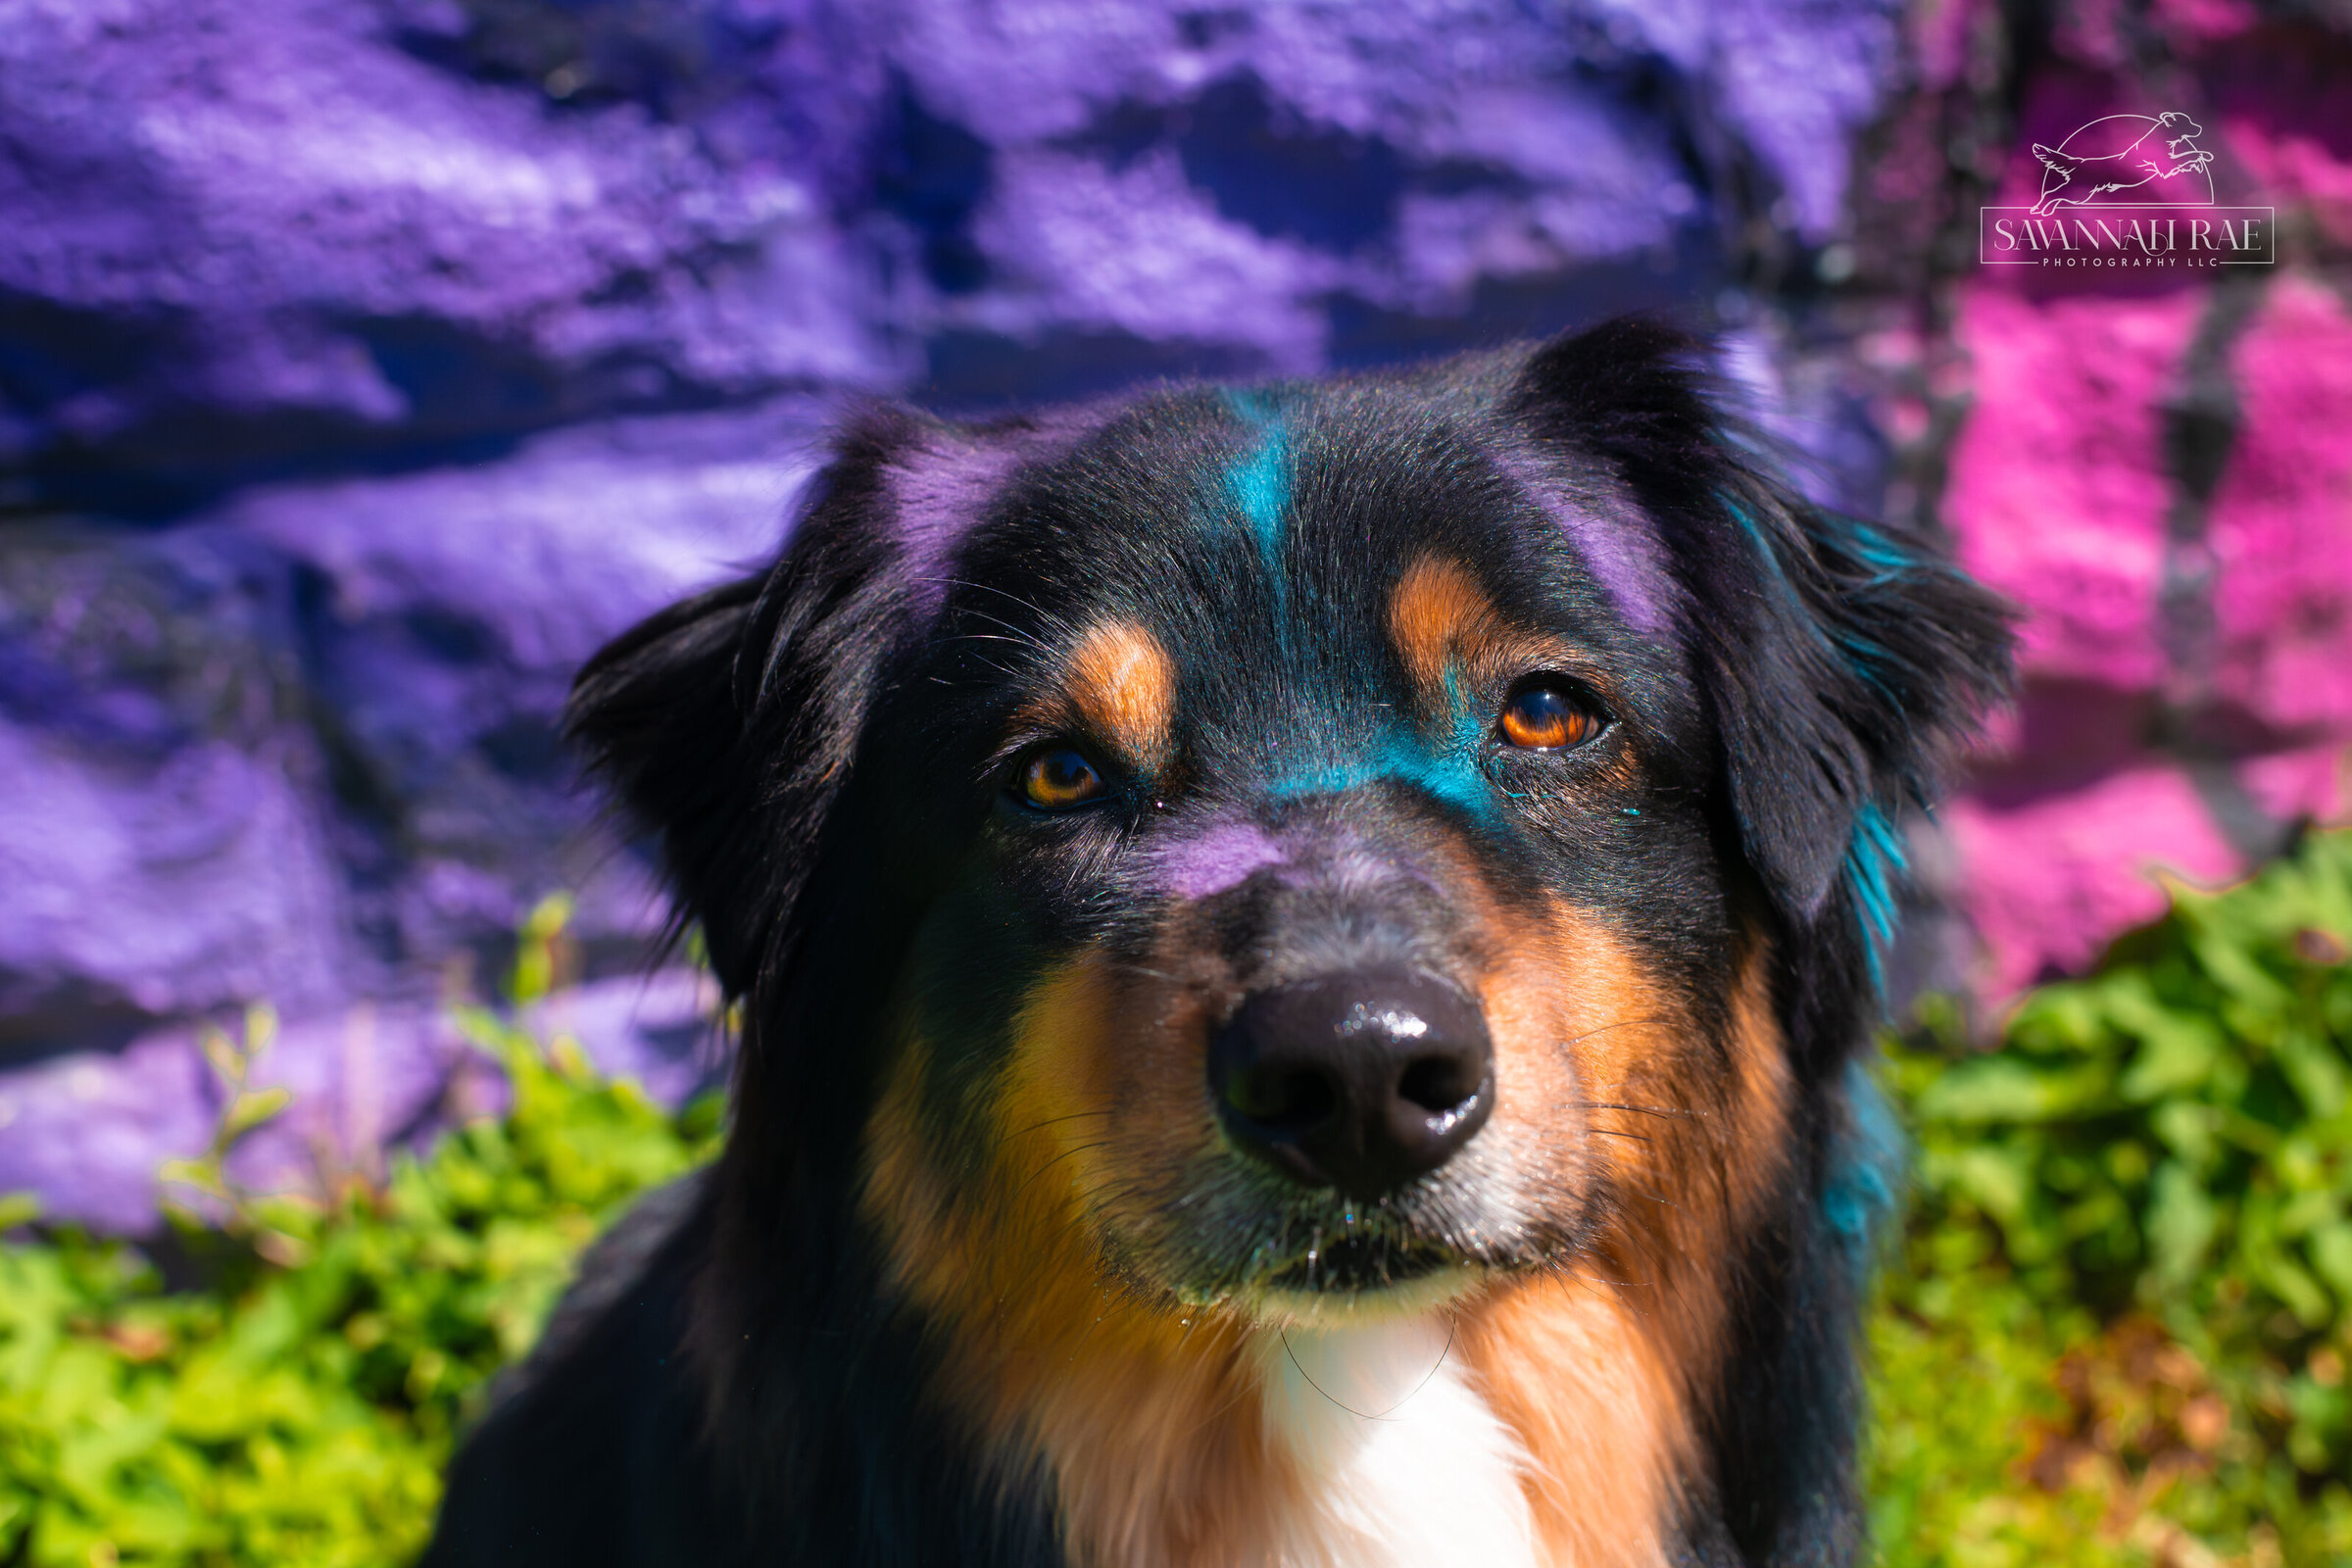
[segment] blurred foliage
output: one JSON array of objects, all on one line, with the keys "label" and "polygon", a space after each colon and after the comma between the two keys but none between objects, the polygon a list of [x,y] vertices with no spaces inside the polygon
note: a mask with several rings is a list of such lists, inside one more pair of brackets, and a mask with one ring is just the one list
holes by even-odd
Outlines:
[{"label": "blurred foliage", "polygon": [[2010,1017],[1997,1052],[1971,1053],[1952,1009],[1929,1010],[1920,1029],[1889,1051],[1888,1078],[1916,1138],[1913,1210],[1872,1332],[1880,1414],[1871,1480],[1882,1550],[1888,1564],[2352,1563],[2352,834],[2328,833],[2241,886],[2214,895],[2176,886],[2169,915],[2120,941],[2094,975],[2032,992]]},{"label": "blurred foliage", "polygon": [[[1882,1560],[1891,1568],[2185,1568],[2352,1564],[2352,835],[2322,835],[2246,885],[2215,896],[2178,888],[2168,917],[2121,942],[2095,975],[2029,995],[1990,1053],[1973,1049],[1953,1010],[1935,1011],[1889,1050],[1886,1077],[1912,1123],[1917,1167],[1910,1213],[1870,1326],[1876,1418],[1867,1474]],[[505,1116],[463,1126],[378,1182],[347,1179],[329,1201],[239,1194],[221,1165],[234,1139],[283,1108],[247,1080],[274,1026],[265,1011],[207,1046],[225,1107],[212,1149],[173,1169],[175,1285],[134,1249],[36,1225],[27,1201],[1,1208],[0,1352],[0,1564],[401,1564],[422,1544],[450,1445],[497,1368],[528,1348],[579,1249],[636,1194],[688,1168],[716,1149],[719,1107],[706,1099],[673,1115],[592,1074],[570,1041],[544,1046],[487,1009],[465,1014],[466,1029],[514,1086]],[[526,923],[513,990],[523,1004],[559,981],[563,905],[549,903]]]},{"label": "blurred foliage", "polygon": [[[507,1113],[455,1129],[422,1157],[398,1156],[381,1182],[347,1178],[329,1200],[240,1194],[223,1178],[222,1159],[235,1138],[283,1109],[283,1093],[249,1089],[248,1072],[272,1033],[267,1012],[249,1014],[242,1042],[216,1036],[205,1047],[224,1094],[219,1129],[205,1155],[167,1170],[173,1234],[156,1252],[195,1279],[176,1288],[137,1250],[58,1227],[0,1244],[0,1565],[105,1568],[112,1564],[395,1565],[412,1559],[428,1534],[453,1435],[476,1408],[490,1375],[532,1344],[580,1249],[639,1192],[678,1175],[715,1151],[720,1121],[715,1097],[670,1114],[628,1084],[600,1082],[570,1040],[543,1046],[494,1012],[475,1009],[460,1018],[470,1040],[505,1070],[513,1091]],[[564,906],[554,902],[533,912],[516,965],[515,1003],[535,1001],[553,973]],[[36,1207],[24,1199],[0,1200],[0,1228],[24,1236]]]}]

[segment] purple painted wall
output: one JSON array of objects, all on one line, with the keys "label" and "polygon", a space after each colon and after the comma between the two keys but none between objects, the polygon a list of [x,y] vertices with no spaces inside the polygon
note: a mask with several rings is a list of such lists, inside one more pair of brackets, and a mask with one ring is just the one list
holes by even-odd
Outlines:
[{"label": "purple painted wall", "polygon": [[[2229,0],[2066,9],[2033,31],[1986,4],[1448,4],[1189,6],[831,0],[0,0],[0,1184],[122,1229],[151,1222],[155,1163],[202,1145],[214,1108],[195,1025],[267,998],[288,1021],[259,1071],[299,1097],[242,1156],[256,1181],[350,1162],[447,1110],[462,1045],[445,1000],[489,992],[522,913],[549,889],[574,890],[577,987],[551,1004],[597,1057],[677,1093],[708,1065],[691,976],[638,977],[659,914],[639,860],[605,838],[552,731],[568,669],[632,617],[770,548],[815,431],[843,395],[883,390],[965,410],[1189,373],[1252,375],[1396,359],[1659,304],[1711,325],[1838,499],[1944,522],[1974,566],[2032,606],[2026,701],[1922,858],[1948,899],[1915,968],[1993,995],[2072,963],[2157,902],[2150,864],[2220,878],[2271,849],[2298,814],[2340,815],[2352,716],[2352,42]],[[2028,145],[2107,110],[2176,108],[2209,122],[2226,199],[2281,208],[2279,266],[2219,278],[2021,280],[1975,267],[1976,206],[2033,183]]]}]

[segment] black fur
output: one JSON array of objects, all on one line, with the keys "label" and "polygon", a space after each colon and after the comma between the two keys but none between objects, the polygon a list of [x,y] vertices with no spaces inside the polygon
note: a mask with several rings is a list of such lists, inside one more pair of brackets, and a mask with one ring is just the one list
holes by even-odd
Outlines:
[{"label": "black fur", "polygon": [[[1791,1177],[1730,1277],[1740,1329],[1729,1377],[1707,1401],[1709,1462],[1679,1534],[1689,1562],[1794,1565],[1857,1560],[1855,1324],[1869,1247],[1853,1216],[1874,1176],[1849,1074],[1877,1013],[1876,956],[1900,858],[1892,826],[1931,802],[1947,748],[2007,680],[2005,613],[1921,541],[1829,514],[1803,501],[1724,416],[1695,342],[1653,322],[1628,319],[1544,345],[1380,375],[1233,394],[1187,388],[1042,418],[961,428],[887,408],[853,421],[774,567],[661,612],[600,652],[576,684],[571,731],[629,812],[657,837],[683,922],[697,923],[744,1020],[730,1137],[721,1162],[676,1205],[685,1214],[573,1314],[460,1454],[428,1564],[1060,1564],[1052,1475],[969,1451],[929,1396],[938,1343],[896,1296],[856,1203],[860,1138],[890,1065],[880,1020],[911,995],[942,1044],[930,1125],[950,1165],[985,1160],[956,1087],[994,1072],[1025,982],[1081,939],[1143,944],[1152,893],[1131,849],[1187,811],[1232,808],[1337,824],[1376,849],[1442,825],[1493,859],[1497,886],[1618,910],[1658,968],[1720,1012],[1729,934],[1746,920],[1774,936],[1776,1004],[1798,1092]],[[1346,609],[1432,545],[1471,563],[1506,612],[1571,628],[1621,679],[1635,784],[1560,783],[1511,756],[1419,786],[1396,769],[1272,805],[1272,773],[1180,767],[1082,820],[1014,821],[993,747],[1038,648],[1102,611],[1145,620],[1190,656],[1182,688],[1191,759],[1342,755],[1347,716],[1393,696],[1397,671]],[[1219,906],[1227,955],[1290,951],[1298,908],[1266,891]],[[1592,528],[1640,536],[1659,571],[1603,564],[1530,499],[1539,489]],[[1279,528],[1253,540],[1252,443],[1285,443]],[[1395,942],[1439,942],[1446,911],[1420,910]]]}]

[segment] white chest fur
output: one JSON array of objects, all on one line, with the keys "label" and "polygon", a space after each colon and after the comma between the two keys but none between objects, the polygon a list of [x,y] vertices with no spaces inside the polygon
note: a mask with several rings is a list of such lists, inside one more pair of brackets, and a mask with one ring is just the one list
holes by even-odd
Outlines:
[{"label": "white chest fur", "polygon": [[1529,1568],[1537,1562],[1530,1512],[1520,1480],[1530,1461],[1516,1438],[1496,1417],[1458,1353],[1449,1353],[1449,1324],[1443,1315],[1361,1327],[1290,1331],[1263,1341],[1265,1406],[1273,1438],[1294,1455],[1307,1480],[1305,1499],[1282,1530],[1275,1560],[1284,1568]]}]

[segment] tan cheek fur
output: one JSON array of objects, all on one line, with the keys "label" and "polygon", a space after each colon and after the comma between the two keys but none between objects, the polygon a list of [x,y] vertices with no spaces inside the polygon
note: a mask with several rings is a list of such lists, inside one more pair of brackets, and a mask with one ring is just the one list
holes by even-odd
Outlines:
[{"label": "tan cheek fur", "polygon": [[[1601,924],[1560,907],[1514,934],[1482,989],[1496,1047],[1498,1116],[1544,1118],[1557,1155],[1548,1179],[1582,1184],[1605,1173],[1619,1196],[1598,1246],[1556,1271],[1501,1282],[1464,1316],[1462,1348],[1499,1416],[1517,1431],[1535,1464],[1527,1488],[1550,1558],[1580,1568],[1652,1568],[1666,1559],[1661,1532],[1684,1506],[1679,1478],[1693,1472],[1699,1420],[1695,1391],[1711,1383],[1725,1350],[1725,1258],[1756,1200],[1773,1179],[1788,1107],[1786,1061],[1769,1009],[1761,943],[1750,945],[1735,1005],[1729,1081],[1687,1012]],[[1648,1113],[1608,1107],[1646,1104]]]},{"label": "tan cheek fur", "polygon": [[1109,983],[1100,963],[1083,957],[1042,988],[1021,1021],[1014,1062],[991,1117],[1003,1134],[991,1168],[951,1196],[931,1166],[919,1129],[920,1070],[901,1071],[869,1129],[865,1215],[889,1241],[901,1284],[946,1338],[944,1403],[969,1421],[982,1449],[1017,1473],[1020,1457],[1041,1454],[1053,1469],[1073,1560],[1105,1568],[1224,1568],[1260,1561],[1300,1483],[1291,1459],[1269,1444],[1246,1324],[1228,1312],[1200,1311],[1104,1280],[1082,1197],[1112,1177],[1099,1143],[1104,1140]]}]

